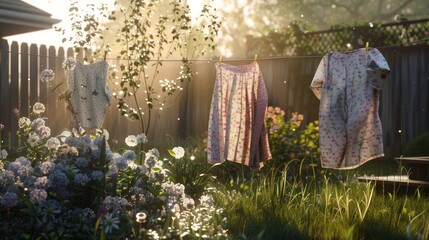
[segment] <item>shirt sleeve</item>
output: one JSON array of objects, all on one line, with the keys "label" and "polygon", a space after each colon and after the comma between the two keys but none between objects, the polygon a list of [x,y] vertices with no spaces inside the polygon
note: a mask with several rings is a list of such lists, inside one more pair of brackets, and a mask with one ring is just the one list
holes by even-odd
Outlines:
[{"label": "shirt sleeve", "polygon": [[321,97],[323,84],[326,78],[327,74],[327,64],[328,58],[326,54],[322,59],[316,71],[310,86],[310,88],[318,99],[320,100]]},{"label": "shirt sleeve", "polygon": [[102,67],[102,83],[104,86],[104,91],[106,96],[109,103],[110,105],[111,98],[112,98],[109,86],[108,85],[108,70],[109,66],[107,62],[104,61]]},{"label": "shirt sleeve", "polygon": [[386,60],[382,54],[376,49],[371,49],[368,53],[368,63],[366,71],[367,71],[367,78],[369,82],[372,87],[379,90],[383,89],[384,85],[385,85],[390,72],[390,69]]}]

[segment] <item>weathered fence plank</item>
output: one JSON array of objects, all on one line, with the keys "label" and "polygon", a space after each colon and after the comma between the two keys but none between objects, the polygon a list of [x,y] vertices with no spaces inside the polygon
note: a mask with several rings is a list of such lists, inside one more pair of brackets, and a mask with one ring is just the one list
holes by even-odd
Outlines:
[{"label": "weathered fence plank", "polygon": [[11,129],[10,143],[12,146],[16,146],[19,140],[16,133],[18,129],[18,123],[16,115],[12,114],[14,109],[19,109],[19,71],[19,47],[17,42],[12,42],[11,49],[11,63],[10,70],[11,68],[10,79],[10,105],[8,110],[10,115]]},{"label": "weathered fence plank", "polygon": [[20,81],[20,96],[21,100],[20,105],[20,116],[28,116],[29,112],[29,92],[30,94],[29,87],[29,53],[28,44],[26,43],[22,43],[21,46],[21,63],[20,70],[21,74]]},{"label": "weathered fence plank", "polygon": [[29,71],[30,79],[30,107],[35,103],[38,102],[38,97],[39,99],[38,93],[39,89],[38,72],[39,67],[38,56],[38,48],[36,44],[31,44],[30,49],[30,73]]},{"label": "weathered fence plank", "polygon": [[[57,112],[57,101],[56,103],[57,98],[55,92],[53,92],[53,88],[57,85],[59,74],[56,69],[57,65],[57,61],[60,60],[57,56],[56,50],[54,46],[50,46],[48,50],[48,64],[47,68],[53,70],[55,75],[54,79],[50,82],[46,83],[48,89],[47,90],[47,115],[49,124],[51,125],[50,123],[55,120],[55,115]],[[51,129],[54,131],[55,133],[55,129]]]},{"label": "weathered fence plank", "polygon": [[1,40],[0,47],[1,52],[0,55],[0,59],[1,63],[0,68],[0,107],[1,111],[0,118],[0,124],[4,124],[4,128],[1,135],[1,140],[5,145],[9,145],[9,137],[11,129],[10,122],[10,103],[9,72],[9,67],[10,63],[9,54],[9,43],[5,40]]},{"label": "weathered fence plank", "polygon": [[[41,45],[39,49],[39,62],[40,60],[39,67],[39,75],[43,70],[48,69],[48,65],[47,64],[48,58],[47,49],[46,45]],[[42,83],[40,80],[39,76],[38,74],[39,94],[39,101],[43,103],[46,103],[46,107],[48,108],[48,98],[47,94],[48,90],[48,83]]]}]

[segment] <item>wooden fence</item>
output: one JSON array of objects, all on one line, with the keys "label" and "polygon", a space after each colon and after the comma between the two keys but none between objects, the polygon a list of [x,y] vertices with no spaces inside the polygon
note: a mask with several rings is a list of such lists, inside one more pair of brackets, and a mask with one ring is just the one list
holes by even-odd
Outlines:
[{"label": "wooden fence", "polygon": [[[19,139],[16,133],[18,129],[18,120],[20,116],[28,116],[31,111],[31,106],[36,102],[43,102],[47,108],[46,114],[43,115],[48,118],[48,124],[55,122],[68,124],[71,116],[65,114],[63,104],[58,101],[56,93],[51,92],[52,86],[64,80],[64,72],[61,65],[66,56],[73,56],[73,52],[70,48],[66,53],[64,48],[56,48],[52,46],[41,45],[40,47],[35,44],[28,45],[26,42],[20,45],[16,42],[9,43],[5,40],[1,40],[1,52],[0,59],[1,63],[0,70],[0,122],[6,127],[2,133],[2,140],[5,145],[17,146],[19,143]],[[52,69],[56,74],[55,80],[48,85],[39,81],[39,73],[46,68]],[[59,125],[59,124],[54,124],[53,132],[59,129],[54,127]],[[19,110],[19,113],[14,112],[15,109]]]},{"label": "wooden fence", "polygon": [[[9,45],[6,40],[1,40],[0,93],[0,122],[6,126],[2,133],[2,140],[6,145],[15,146],[19,145],[17,118],[13,112],[15,108],[20,109],[20,116],[27,116],[31,112],[29,108],[37,101],[44,103],[47,108],[47,124],[52,130],[53,135],[59,134],[63,129],[72,127],[72,116],[65,108],[65,104],[58,101],[58,93],[51,92],[51,87],[66,80],[61,64],[67,56],[73,56],[73,52],[69,49],[23,44],[19,45],[15,42]],[[386,58],[392,70],[389,81],[381,96],[380,111],[386,155],[389,159],[401,155],[404,144],[418,135],[429,130],[429,45],[385,48],[380,49]],[[186,137],[202,137],[206,136],[211,100],[215,77],[215,62],[199,61],[193,63],[193,70],[198,73],[191,82],[186,84],[182,93],[170,103],[170,107],[154,113],[153,124],[148,137],[151,146],[166,147],[166,135],[170,135],[173,139],[182,139]],[[269,105],[283,107],[288,117],[293,112],[303,113],[306,121],[317,120],[319,102],[308,88],[322,56],[306,57],[296,57],[260,59],[258,63],[263,74],[269,95]],[[107,110],[103,127],[109,131],[112,140],[116,139],[123,145],[124,139],[128,134],[139,134],[139,124],[128,120],[117,112],[115,99]],[[176,78],[180,68],[180,62],[169,61],[164,64],[165,71],[161,70],[160,79],[169,78]],[[56,79],[49,86],[39,81],[39,72],[47,68],[54,70]],[[249,61],[232,61],[224,60],[224,62],[236,65],[249,63]],[[110,65],[118,64],[117,60],[108,60]]]}]

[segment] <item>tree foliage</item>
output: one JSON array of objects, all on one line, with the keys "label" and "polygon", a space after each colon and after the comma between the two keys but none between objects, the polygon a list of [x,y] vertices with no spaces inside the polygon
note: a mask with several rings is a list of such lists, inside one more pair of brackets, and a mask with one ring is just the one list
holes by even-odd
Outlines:
[{"label": "tree foliage", "polygon": [[[59,30],[66,36],[68,30],[72,32],[71,36],[63,40],[72,42],[76,52],[83,50],[94,57],[99,58],[109,53],[119,60],[119,64],[112,66],[111,79],[116,87],[113,94],[118,101],[117,106],[120,113],[130,119],[141,121],[141,131],[145,133],[149,132],[153,109],[162,109],[168,98],[180,92],[183,83],[191,80],[192,75],[190,59],[195,59],[215,49],[214,37],[217,35],[220,24],[215,9],[208,5],[204,5],[197,19],[192,19],[189,5],[182,1],[142,0],[132,0],[130,1],[115,1],[114,8],[105,4],[96,6],[89,4],[85,7],[86,12],[78,8],[78,0],[73,3],[69,13],[71,24],[70,29],[64,28]],[[163,62],[172,58],[181,59],[181,68],[176,79],[159,80],[158,77],[161,71],[172,71],[163,67]],[[84,61],[88,61],[88,57],[85,57]]]}]

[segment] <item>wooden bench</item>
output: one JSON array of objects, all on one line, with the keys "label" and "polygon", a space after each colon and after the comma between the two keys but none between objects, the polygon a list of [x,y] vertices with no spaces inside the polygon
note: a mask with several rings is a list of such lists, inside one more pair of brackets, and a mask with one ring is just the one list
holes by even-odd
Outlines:
[{"label": "wooden bench", "polygon": [[429,157],[399,157],[394,159],[398,160],[402,166],[404,163],[408,165],[410,169],[409,176],[410,179],[416,180],[429,181]]},{"label": "wooden bench", "polygon": [[358,182],[375,182],[377,190],[397,193],[414,194],[417,189],[429,193],[429,157],[399,157],[394,159],[402,165],[408,165],[409,171],[408,175],[377,176],[366,176],[358,177]]}]

